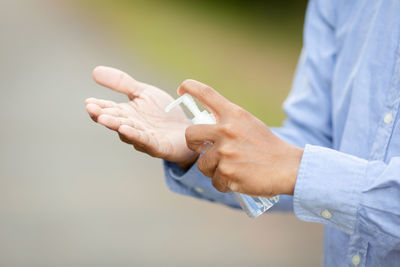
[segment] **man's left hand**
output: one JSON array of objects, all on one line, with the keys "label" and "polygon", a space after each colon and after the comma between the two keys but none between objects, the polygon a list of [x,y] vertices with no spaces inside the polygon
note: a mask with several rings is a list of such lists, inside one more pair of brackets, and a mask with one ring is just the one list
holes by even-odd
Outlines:
[{"label": "man's left hand", "polygon": [[198,167],[201,172],[212,179],[213,186],[220,192],[227,192],[234,191],[253,196],[270,197],[281,194],[289,194],[293,195],[298,171],[303,153],[303,149],[289,144],[274,135],[264,123],[242,108],[229,101],[209,86],[193,80],[185,80],[178,89],[178,94],[188,93],[199,100],[216,117],[217,123],[213,125],[200,124],[191,126],[186,129],[186,138],[187,146],[198,153],[203,153],[205,142],[214,144],[198,159]]}]

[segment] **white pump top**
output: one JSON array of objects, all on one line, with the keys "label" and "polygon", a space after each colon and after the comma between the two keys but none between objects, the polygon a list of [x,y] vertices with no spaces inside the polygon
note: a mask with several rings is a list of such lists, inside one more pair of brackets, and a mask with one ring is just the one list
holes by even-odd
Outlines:
[{"label": "white pump top", "polygon": [[182,103],[185,105],[194,116],[192,120],[193,124],[215,124],[216,122],[215,117],[210,113],[206,110],[200,111],[198,107],[190,94],[186,93],[168,105],[165,109],[166,112],[168,112],[173,108],[178,105]]}]

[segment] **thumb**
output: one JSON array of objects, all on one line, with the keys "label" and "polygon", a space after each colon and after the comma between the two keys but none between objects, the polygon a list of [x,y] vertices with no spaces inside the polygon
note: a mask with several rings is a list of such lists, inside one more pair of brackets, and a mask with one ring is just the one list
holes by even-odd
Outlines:
[{"label": "thumb", "polygon": [[188,79],[184,81],[178,88],[178,94],[181,95],[187,93],[199,100],[205,107],[215,115],[218,120],[229,114],[232,109],[232,103],[212,88],[200,82],[193,80]]},{"label": "thumb", "polygon": [[102,66],[97,66],[93,71],[92,75],[95,82],[101,85],[109,88],[113,90],[124,94],[128,96],[131,100],[136,97],[140,95],[140,93],[144,90],[142,84],[134,79],[126,73],[114,68]]}]

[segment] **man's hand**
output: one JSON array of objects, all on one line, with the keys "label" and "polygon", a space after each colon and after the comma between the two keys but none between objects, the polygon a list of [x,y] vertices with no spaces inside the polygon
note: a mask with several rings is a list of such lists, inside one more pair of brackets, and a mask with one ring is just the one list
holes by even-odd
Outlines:
[{"label": "man's hand", "polygon": [[167,113],[163,110],[167,105],[173,101],[173,98],[165,92],[155,87],[135,80],[130,76],[119,70],[107,67],[97,67],[93,72],[93,79],[99,84],[121,93],[127,95],[130,101],[122,103],[116,103],[112,101],[90,98],[86,100],[86,110],[94,121],[105,126],[110,129],[118,132],[121,140],[126,143],[131,144],[138,150],[146,153],[152,156],[165,159],[177,163],[182,167],[186,168],[193,164],[197,158],[198,154],[187,148],[185,138],[185,130],[190,124],[190,122],[180,107],[174,108],[171,112]]},{"label": "man's hand", "polygon": [[298,171],[303,152],[303,149],[290,145],[273,134],[266,125],[251,114],[240,107],[230,102],[213,89],[197,81],[187,80],[178,88],[178,95],[188,93],[195,97],[207,107],[216,117],[217,125],[194,125],[186,128],[186,141],[189,148],[201,154],[204,149],[204,143],[213,143],[212,147],[198,159],[198,169],[212,179],[213,187],[222,192],[227,192],[231,190],[253,196],[271,197],[280,194],[293,194]]}]

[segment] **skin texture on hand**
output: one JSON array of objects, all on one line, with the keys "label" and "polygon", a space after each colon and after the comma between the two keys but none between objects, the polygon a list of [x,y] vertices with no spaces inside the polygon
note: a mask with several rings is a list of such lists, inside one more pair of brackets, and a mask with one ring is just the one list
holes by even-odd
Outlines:
[{"label": "skin texture on hand", "polygon": [[124,72],[113,68],[100,66],[95,68],[93,72],[93,78],[96,83],[109,88],[113,90],[127,95],[129,101],[121,103],[116,103],[112,101],[93,98],[86,99],[86,109],[92,119],[96,122],[114,131],[118,132],[121,141],[133,145],[136,150],[149,154],[151,156],[178,163],[181,167],[186,168],[190,166],[196,161],[198,154],[187,148],[184,134],[186,129],[191,123],[180,107],[176,107],[168,113],[164,112],[165,107],[174,100],[172,97],[165,92],[155,87],[135,80]]},{"label": "skin texture on hand", "polygon": [[240,107],[230,102],[209,86],[193,80],[186,80],[178,89],[178,95],[188,93],[204,104],[216,117],[217,125],[192,125],[186,129],[186,141],[189,148],[198,153],[202,153],[204,149],[204,144],[212,142],[213,146],[199,158],[197,164],[200,171],[212,179],[212,183],[215,188],[222,192],[234,191],[254,196],[270,197],[280,194],[293,194],[298,171],[303,153],[303,149],[290,145],[273,134],[266,125],[251,114]]}]

